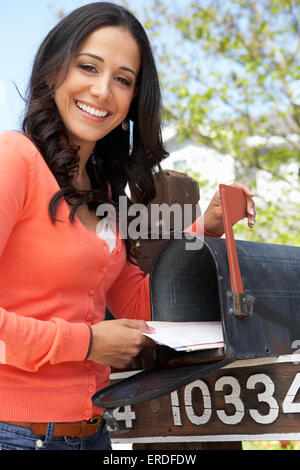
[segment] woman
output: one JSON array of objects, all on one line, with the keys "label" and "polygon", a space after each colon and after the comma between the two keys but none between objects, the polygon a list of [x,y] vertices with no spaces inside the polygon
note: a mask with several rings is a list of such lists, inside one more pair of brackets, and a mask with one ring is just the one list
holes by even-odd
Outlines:
[{"label": "woman", "polygon": [[[91,398],[96,391],[108,385],[110,367],[124,368],[149,341],[140,331],[148,328],[146,322],[151,318],[148,280],[134,263],[135,246],[130,237],[123,242],[116,227],[110,227],[114,236],[107,241],[103,239],[103,222],[95,215],[98,205],[109,201],[116,206],[128,182],[135,201],[147,204],[155,195],[153,171],[166,155],[160,135],[160,93],[157,74],[148,39],[140,23],[124,8],[106,2],[97,2],[78,9],[65,18],[50,32],[41,45],[34,62],[22,132],[4,132],[0,138],[0,338],[4,350],[0,367],[0,444],[2,449],[110,449],[110,441],[98,408],[94,408]],[[205,231],[221,236],[223,229],[219,196],[217,192],[205,215]],[[254,207],[249,187],[240,184],[248,198],[249,225],[254,223]],[[117,320],[104,321],[106,304]],[[134,123],[133,144],[129,142],[128,121]]]}]

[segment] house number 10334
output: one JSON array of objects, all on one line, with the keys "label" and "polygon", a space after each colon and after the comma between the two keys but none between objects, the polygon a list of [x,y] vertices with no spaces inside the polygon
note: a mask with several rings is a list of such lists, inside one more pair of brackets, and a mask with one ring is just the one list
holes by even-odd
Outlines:
[{"label": "house number 10334", "polygon": [[[263,374],[253,374],[247,379],[246,386],[246,390],[255,390],[258,384],[263,384],[264,388],[263,392],[257,394],[257,399],[259,403],[265,403],[268,408],[268,412],[263,414],[256,409],[252,408],[246,409],[241,397],[241,387],[239,381],[234,376],[223,376],[216,380],[214,387],[214,392],[219,392],[224,391],[225,386],[230,387],[230,393],[224,395],[224,403],[232,406],[233,413],[227,414],[224,409],[217,409],[216,414],[219,420],[223,423],[229,425],[235,425],[239,424],[248,412],[250,416],[256,423],[263,424],[271,424],[277,419],[280,411],[279,403],[274,396],[275,386],[270,376]],[[211,396],[208,386],[204,381],[199,379],[188,385],[184,388],[183,395],[184,407],[188,418],[191,423],[197,425],[203,425],[209,422],[213,412]],[[293,402],[300,387],[300,373],[297,373],[282,403],[282,412],[286,414],[289,413],[300,413],[300,403]],[[178,392],[176,391],[171,393],[171,400],[173,419],[174,426],[182,426],[182,420]],[[201,415],[195,413],[193,404],[192,395],[196,388],[201,391],[203,402],[203,410]]]}]

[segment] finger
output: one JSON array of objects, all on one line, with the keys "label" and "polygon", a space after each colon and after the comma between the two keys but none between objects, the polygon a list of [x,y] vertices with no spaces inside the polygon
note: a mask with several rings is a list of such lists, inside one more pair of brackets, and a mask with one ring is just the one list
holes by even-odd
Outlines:
[{"label": "finger", "polygon": [[246,195],[246,196],[251,197],[255,196],[254,195],[254,193],[251,187],[243,183],[237,182],[236,182],[231,185],[237,187],[238,187],[242,189]]},{"label": "finger", "polygon": [[141,332],[152,334],[150,333],[155,333],[156,330],[155,329],[153,326],[149,326],[146,322],[147,328],[140,331],[143,331]]},{"label": "finger", "polygon": [[122,319],[122,323],[128,327],[142,331],[149,332],[150,328],[147,324],[146,321],[142,320],[126,319]]},{"label": "finger", "polygon": [[255,222],[255,218],[256,214],[255,209],[255,204],[252,198],[248,197],[247,200],[247,205],[248,221],[248,225],[251,229],[254,226]]}]

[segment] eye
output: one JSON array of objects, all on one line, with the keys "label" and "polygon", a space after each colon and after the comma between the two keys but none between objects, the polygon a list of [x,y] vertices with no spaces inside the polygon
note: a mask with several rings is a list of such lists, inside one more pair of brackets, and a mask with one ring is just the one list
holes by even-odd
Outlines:
[{"label": "eye", "polygon": [[131,86],[131,82],[127,79],[123,77],[117,77],[116,80],[120,82],[122,84],[129,87]]},{"label": "eye", "polygon": [[86,64],[80,64],[79,67],[80,68],[84,70],[84,71],[91,72],[97,72],[96,68],[92,65]]}]

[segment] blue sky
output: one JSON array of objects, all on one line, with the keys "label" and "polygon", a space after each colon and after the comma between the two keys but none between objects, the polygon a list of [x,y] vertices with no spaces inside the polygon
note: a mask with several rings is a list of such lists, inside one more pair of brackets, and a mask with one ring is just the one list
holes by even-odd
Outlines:
[{"label": "blue sky", "polygon": [[22,112],[24,108],[24,104],[13,84],[13,80],[22,94],[24,94],[30,74],[34,56],[40,43],[48,32],[56,23],[55,11],[64,5],[66,9],[73,9],[84,2],[77,0],[18,0],[4,1],[2,0],[0,6],[0,83],[0,132],[7,129],[19,129],[19,116]]}]

